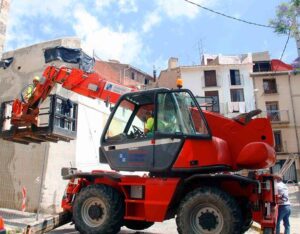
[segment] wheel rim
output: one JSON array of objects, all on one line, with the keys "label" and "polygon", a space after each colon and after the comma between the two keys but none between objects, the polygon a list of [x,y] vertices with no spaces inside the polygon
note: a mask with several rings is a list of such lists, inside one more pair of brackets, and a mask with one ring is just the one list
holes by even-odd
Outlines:
[{"label": "wheel rim", "polygon": [[222,214],[218,208],[210,204],[202,204],[197,206],[192,210],[190,218],[190,222],[191,226],[195,233],[213,234],[220,233],[222,230],[224,223],[223,215]]},{"label": "wheel rim", "polygon": [[107,211],[103,201],[99,198],[95,197],[93,197],[84,201],[81,211],[83,221],[89,226],[92,227],[96,227],[102,224],[106,218],[107,214]]}]

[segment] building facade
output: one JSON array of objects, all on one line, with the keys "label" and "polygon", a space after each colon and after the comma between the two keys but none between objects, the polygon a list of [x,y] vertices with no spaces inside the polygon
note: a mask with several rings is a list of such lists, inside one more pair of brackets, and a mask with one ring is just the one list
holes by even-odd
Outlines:
[{"label": "building facade", "polygon": [[149,86],[153,86],[152,85],[154,81],[154,78],[148,74],[137,68],[129,64],[123,64],[116,60],[110,60],[104,63],[108,64],[117,74],[118,80],[116,80],[118,83],[125,84],[130,81],[138,83],[140,89],[145,89]]},{"label": "building facade", "polygon": [[256,109],[255,108],[254,95],[254,90],[252,80],[249,75],[252,71],[253,67],[253,60],[261,59],[265,57],[269,58],[268,53],[258,53],[256,54],[249,54],[234,56],[212,55],[204,54],[202,60],[201,65],[191,66],[178,66],[178,58],[170,58],[168,69],[161,71],[157,82],[157,86],[161,87],[176,88],[176,79],[180,77],[183,81],[183,87],[191,90],[195,96],[207,96],[211,97],[215,100],[215,104],[212,108],[213,111],[218,112],[226,116],[230,117]]},{"label": "building facade", "polygon": [[300,74],[296,71],[292,71],[290,67],[286,66],[279,61],[273,65],[271,61],[266,61],[263,63],[257,63],[256,62],[254,72],[250,74],[253,79],[254,89],[256,90],[255,95],[255,99],[257,108],[262,110],[265,116],[269,118],[271,122],[274,134],[275,145],[275,149],[277,153],[277,164],[273,170],[278,171],[288,157],[295,154],[298,155],[294,165],[292,165],[289,171],[285,175],[285,180],[298,181],[300,178],[300,167],[299,163],[300,147]]}]

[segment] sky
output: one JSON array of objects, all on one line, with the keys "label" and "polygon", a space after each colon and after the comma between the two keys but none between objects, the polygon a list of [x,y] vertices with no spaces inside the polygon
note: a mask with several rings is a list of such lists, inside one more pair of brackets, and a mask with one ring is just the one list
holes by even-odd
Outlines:
[{"label": "sky", "polygon": [[[200,63],[202,53],[212,54],[235,55],[263,51],[269,51],[272,59],[279,59],[287,39],[287,35],[278,35],[270,28],[260,27],[229,19],[202,9],[183,0],[42,0],[11,0],[6,42],[4,50],[9,51],[42,42],[64,37],[79,37],[82,42],[82,48],[90,55],[94,54],[103,60],[113,59],[118,60],[122,63],[127,63],[151,74],[154,66],[159,71],[167,68],[167,62],[170,57],[178,57],[180,65],[195,65]],[[279,4],[289,0],[191,0],[204,6],[231,16],[261,24],[268,24],[270,19],[275,17],[276,8]],[[297,57],[297,53],[295,40],[291,37],[282,59],[285,63],[290,63]]]}]

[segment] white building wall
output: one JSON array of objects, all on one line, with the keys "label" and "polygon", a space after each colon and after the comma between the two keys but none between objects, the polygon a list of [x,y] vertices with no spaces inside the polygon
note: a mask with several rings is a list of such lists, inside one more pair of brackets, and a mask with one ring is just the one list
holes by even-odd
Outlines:
[{"label": "white building wall", "polygon": [[111,168],[106,164],[100,164],[99,159],[99,153],[100,139],[107,120],[110,113],[109,108],[106,107],[104,101],[90,99],[86,97],[80,96],[78,100],[79,104],[79,110],[77,132],[76,159],[76,167],[81,170],[86,172],[99,169],[108,170]]},{"label": "white building wall", "polygon": [[203,77],[203,73],[202,70],[199,69],[187,70],[183,68],[182,70],[181,68],[181,78],[183,81],[183,88],[187,88],[191,90],[195,96],[203,96],[203,90],[202,88],[203,86],[201,77]]}]

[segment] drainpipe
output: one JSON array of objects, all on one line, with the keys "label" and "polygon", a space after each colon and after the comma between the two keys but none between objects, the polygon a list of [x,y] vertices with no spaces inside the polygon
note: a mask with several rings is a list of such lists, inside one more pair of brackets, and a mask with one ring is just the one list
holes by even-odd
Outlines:
[{"label": "drainpipe", "polygon": [[299,155],[300,149],[299,138],[297,130],[297,125],[295,112],[294,105],[295,107],[292,93],[291,82],[291,72],[289,72],[288,75],[290,96],[291,100],[292,107],[292,111],[294,122],[295,133],[297,142],[297,151]]}]

